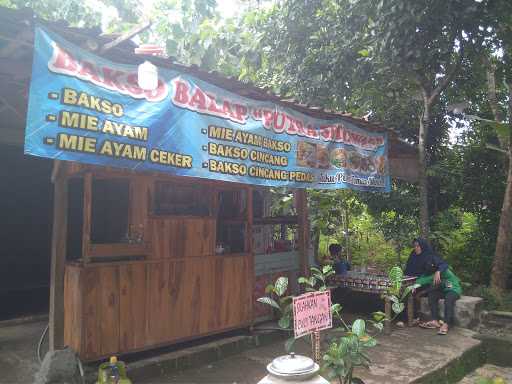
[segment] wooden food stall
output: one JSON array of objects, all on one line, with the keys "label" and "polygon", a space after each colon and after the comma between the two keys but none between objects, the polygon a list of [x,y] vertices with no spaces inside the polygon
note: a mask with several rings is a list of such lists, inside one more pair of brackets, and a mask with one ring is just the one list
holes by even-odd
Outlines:
[{"label": "wooden food stall", "polygon": [[[255,279],[254,260],[252,249],[253,205],[259,210],[259,223],[265,220],[259,205],[253,203],[253,186],[170,176],[147,174],[62,162],[58,171],[68,184],[67,244],[64,286],[64,343],[70,346],[85,360],[93,360],[113,354],[138,351],[237,328],[249,327],[255,318],[253,312]],[[278,262],[286,252],[266,254]],[[298,258],[292,263],[299,265],[299,251],[294,249],[289,256]],[[265,219],[275,222],[284,221],[279,219]]]},{"label": "wooden food stall", "polygon": [[86,359],[94,359],[114,353],[135,351],[249,325],[252,321],[254,265],[251,249],[252,213],[252,188],[248,186],[192,179],[140,174],[73,164],[65,172],[69,182],[68,247],[64,293],[65,310],[64,341]]}]

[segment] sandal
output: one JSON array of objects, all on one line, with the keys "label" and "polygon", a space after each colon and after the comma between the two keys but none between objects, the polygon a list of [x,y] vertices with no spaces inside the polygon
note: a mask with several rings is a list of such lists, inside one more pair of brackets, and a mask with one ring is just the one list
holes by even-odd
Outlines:
[{"label": "sandal", "polygon": [[419,326],[420,324],[421,323],[419,318],[415,318],[415,320],[414,318],[411,324],[412,327]]},{"label": "sandal", "polygon": [[419,327],[427,329],[436,329],[440,327],[433,321],[428,321],[430,322],[424,322],[419,324]]},{"label": "sandal", "polygon": [[444,324],[443,324],[437,333],[439,335],[447,335],[448,331],[448,326]]}]

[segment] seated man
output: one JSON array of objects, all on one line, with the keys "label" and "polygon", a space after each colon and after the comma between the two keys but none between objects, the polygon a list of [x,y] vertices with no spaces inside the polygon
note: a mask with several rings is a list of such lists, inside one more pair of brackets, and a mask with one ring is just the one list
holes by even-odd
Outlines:
[{"label": "seated man", "polygon": [[333,265],[336,275],[342,275],[351,269],[350,263],[342,257],[342,247],[338,244],[334,243],[329,245],[329,251],[330,255],[334,262]]}]

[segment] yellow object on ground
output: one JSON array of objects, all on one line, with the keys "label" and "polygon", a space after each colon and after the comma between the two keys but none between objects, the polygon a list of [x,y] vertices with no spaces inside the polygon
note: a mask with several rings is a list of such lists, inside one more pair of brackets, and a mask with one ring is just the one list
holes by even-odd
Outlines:
[{"label": "yellow object on ground", "polygon": [[127,376],[126,371],[126,367],[123,361],[118,361],[117,356],[112,356],[109,362],[101,363],[98,370],[98,379],[96,384],[132,384],[131,380]]}]

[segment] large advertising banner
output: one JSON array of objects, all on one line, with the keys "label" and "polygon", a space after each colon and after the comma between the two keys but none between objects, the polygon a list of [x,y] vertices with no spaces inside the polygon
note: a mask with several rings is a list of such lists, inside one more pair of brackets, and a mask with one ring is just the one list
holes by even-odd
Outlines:
[{"label": "large advertising banner", "polygon": [[185,73],[165,68],[158,68],[159,80],[157,89],[150,91],[139,88],[137,78],[137,66],[111,62],[73,45],[54,33],[36,27],[33,66],[25,140],[25,153],[55,159],[144,171],[155,171],[175,175],[196,177],[267,186],[328,189],[345,188],[373,191],[390,191],[390,182],[387,154],[388,139],[385,132],[368,132],[341,118],[333,120],[315,119],[291,109],[272,103],[242,97]]}]

